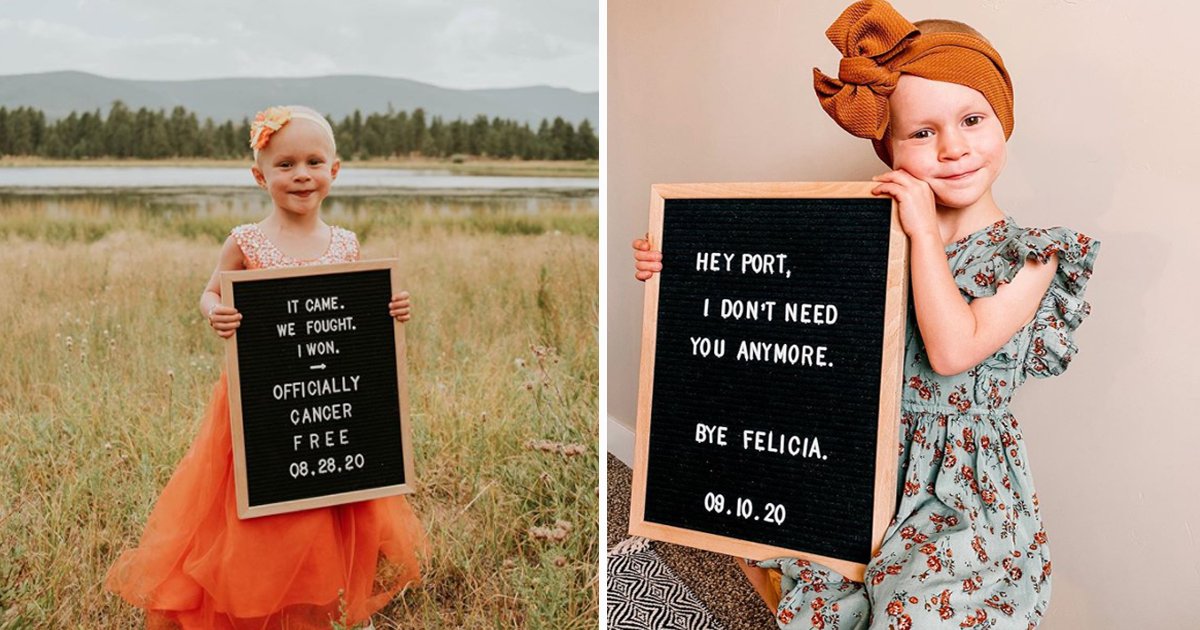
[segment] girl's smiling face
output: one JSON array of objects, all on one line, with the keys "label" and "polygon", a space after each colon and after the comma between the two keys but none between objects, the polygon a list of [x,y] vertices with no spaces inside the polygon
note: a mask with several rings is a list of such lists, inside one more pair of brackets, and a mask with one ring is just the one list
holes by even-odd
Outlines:
[{"label": "girl's smiling face", "polygon": [[340,162],[336,157],[327,133],[315,122],[300,118],[294,118],[272,135],[267,145],[259,154],[257,161],[251,170],[257,182],[268,191],[276,207],[285,211],[302,214],[317,212],[340,168]]},{"label": "girl's smiling face", "polygon": [[991,200],[991,187],[1006,163],[1006,143],[1002,125],[986,98],[976,90],[959,84],[925,79],[910,75],[902,75],[889,99],[891,147],[894,169],[902,169],[929,185],[940,205],[956,208],[966,208],[983,199]]}]

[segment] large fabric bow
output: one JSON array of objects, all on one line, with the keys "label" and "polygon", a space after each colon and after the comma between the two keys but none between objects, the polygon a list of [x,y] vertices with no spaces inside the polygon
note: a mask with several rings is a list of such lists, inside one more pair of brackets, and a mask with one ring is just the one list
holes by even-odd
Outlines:
[{"label": "large fabric bow", "polygon": [[850,5],[825,33],[842,55],[837,78],[829,77],[814,67],[814,86],[823,109],[841,126],[853,135],[873,140],[880,157],[890,165],[891,159],[887,138],[889,121],[888,98],[894,91],[901,74],[910,74],[927,79],[961,84],[981,92],[995,111],[1008,139],[1013,129],[1013,94],[1011,80],[1000,56],[986,40],[967,33],[949,32],[923,33],[884,0],[863,0]]},{"label": "large fabric bow", "polygon": [[836,80],[814,67],[814,85],[823,109],[841,126],[855,136],[873,139],[882,139],[889,120],[887,99],[895,89],[900,73],[888,65],[888,60],[896,56],[910,40],[919,35],[919,30],[886,3],[864,1],[854,3],[826,30],[826,36],[843,55]]}]

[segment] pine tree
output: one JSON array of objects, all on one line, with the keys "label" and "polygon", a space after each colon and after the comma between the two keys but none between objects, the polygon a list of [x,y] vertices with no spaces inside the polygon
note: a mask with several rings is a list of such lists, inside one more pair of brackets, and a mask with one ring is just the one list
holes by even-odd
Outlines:
[{"label": "pine tree", "polygon": [[212,119],[208,116],[200,130],[199,128],[195,155],[208,158],[217,157],[216,127]]},{"label": "pine tree", "polygon": [[426,156],[433,157],[440,157],[444,155],[444,133],[442,119],[438,116],[434,116],[429,126],[426,141],[422,146],[421,153]]},{"label": "pine tree", "polygon": [[418,108],[413,111],[409,124],[410,134],[409,133],[410,147],[409,151],[428,155],[429,146],[431,142],[428,129],[426,125],[425,114],[423,108]]},{"label": "pine tree", "polygon": [[576,143],[577,149],[575,154],[571,156],[575,159],[599,160],[599,143],[598,138],[589,121],[585,119],[579,125],[576,135]]},{"label": "pine tree", "polygon": [[72,144],[70,148],[71,158],[90,158],[100,156],[104,151],[104,126],[103,117],[99,109],[94,112],[85,112],[80,118],[78,129],[74,135]]},{"label": "pine tree", "polygon": [[6,107],[0,106],[0,156],[12,154],[11,147],[7,130],[8,125],[9,113]]},{"label": "pine tree", "polygon": [[406,112],[400,110],[389,122],[391,129],[390,137],[392,141],[391,155],[404,156],[413,151],[412,145],[411,132],[409,125],[409,119]]},{"label": "pine tree", "polygon": [[[143,107],[134,113],[120,100],[114,101],[106,117],[101,111],[74,113],[48,125],[44,112],[29,106],[10,110],[0,106],[0,155],[41,155],[58,158],[133,157],[152,159],[172,157],[238,158],[246,156],[246,139],[249,135],[249,121],[216,123],[209,117],[201,126],[195,113],[177,105],[168,115],[164,110],[150,110]],[[435,157],[464,154],[502,158],[539,159],[598,159],[599,142],[590,121],[583,120],[577,129],[560,117],[541,121],[535,134],[527,123],[479,114],[469,121],[460,118],[448,121],[436,116],[428,124],[425,110],[397,111],[389,106],[388,112],[363,115],[359,109],[336,124],[327,117],[337,136],[340,154],[350,159],[413,154]]]},{"label": "pine tree", "polygon": [[122,101],[118,100],[113,102],[104,124],[104,140],[103,155],[114,157],[131,157],[133,153],[134,131],[134,123],[133,116]]}]

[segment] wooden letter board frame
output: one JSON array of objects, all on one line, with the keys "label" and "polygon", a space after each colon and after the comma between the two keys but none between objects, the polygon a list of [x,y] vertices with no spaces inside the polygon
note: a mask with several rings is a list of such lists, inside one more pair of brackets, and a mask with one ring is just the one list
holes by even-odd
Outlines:
[{"label": "wooden letter board frame", "polygon": [[[851,579],[862,582],[867,565],[861,563],[653,522],[645,520],[647,476],[656,345],[660,275],[656,274],[646,281],[630,521],[630,534],[735,556],[760,560],[775,557],[798,557],[818,562]],[[879,386],[879,424],[876,453],[876,470],[871,545],[872,555],[878,550],[887,527],[894,514],[896,493],[898,426],[906,328],[908,241],[900,226],[897,205],[892,201],[884,319],[883,356]],[[655,249],[662,249],[665,199],[797,199],[880,198],[870,193],[877,183],[864,182],[791,183],[785,182],[749,183],[657,184],[652,187],[649,225],[650,241]]]},{"label": "wooden letter board frame", "polygon": [[[228,390],[238,513],[239,518],[245,519],[336,505],[411,493],[415,490],[415,475],[408,397],[404,325],[394,320],[393,325],[400,414],[400,429],[405,483],[307,498],[250,506],[248,494],[242,407],[236,333],[227,340],[226,355]],[[398,259],[377,259],[367,261],[286,268],[226,271],[220,273],[222,305],[236,306],[234,296],[236,284],[240,282],[365,271],[389,270],[393,296],[400,285]]]}]

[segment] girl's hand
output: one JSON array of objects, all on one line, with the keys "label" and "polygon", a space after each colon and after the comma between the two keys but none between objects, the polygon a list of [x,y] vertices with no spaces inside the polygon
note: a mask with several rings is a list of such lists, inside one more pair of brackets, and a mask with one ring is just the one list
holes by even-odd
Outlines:
[{"label": "girl's hand", "polygon": [[410,294],[406,291],[401,291],[400,293],[393,295],[389,304],[389,314],[401,323],[408,321],[411,317],[411,311]]},{"label": "girl's hand", "polygon": [[233,307],[218,304],[211,308],[209,314],[209,324],[221,338],[228,338],[232,336],[240,325],[242,315]]},{"label": "girl's hand", "polygon": [[899,205],[898,212],[903,229],[910,239],[915,239],[919,236],[931,235],[940,242],[940,231],[937,220],[935,196],[927,183],[913,176],[903,169],[899,169],[871,178],[881,184],[871,191],[877,195],[888,195],[895,199]]},{"label": "girl's hand", "polygon": [[636,273],[635,271],[635,278],[641,281],[647,280],[653,276],[653,274],[662,270],[662,253],[659,251],[651,251],[651,246],[648,240],[644,239],[635,239],[633,243]]}]

